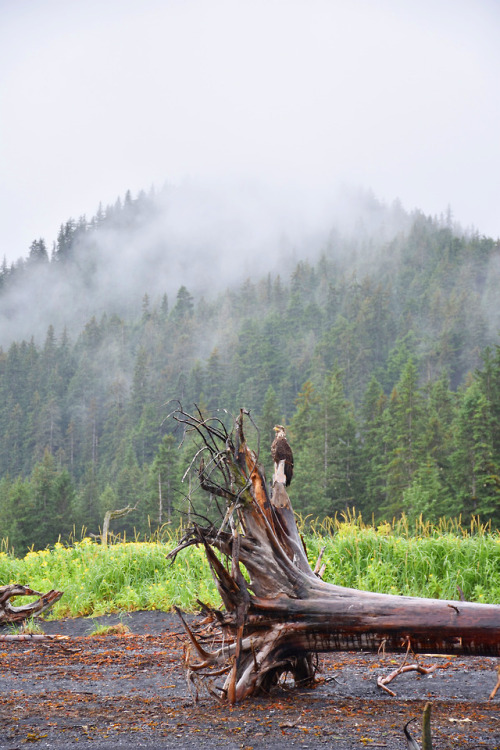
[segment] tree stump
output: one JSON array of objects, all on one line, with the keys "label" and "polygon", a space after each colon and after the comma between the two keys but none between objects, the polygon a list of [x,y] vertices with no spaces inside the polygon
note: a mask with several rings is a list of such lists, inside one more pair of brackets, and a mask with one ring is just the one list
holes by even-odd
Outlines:
[{"label": "tree stump", "polygon": [[500,656],[500,606],[462,602],[455,602],[372,593],[329,584],[321,580],[310,567],[283,478],[278,471],[270,494],[257,455],[246,443],[242,424],[249,413],[242,410],[232,432],[228,433],[220,420],[190,415],[180,409],[172,416],[188,430],[194,430],[202,442],[197,454],[202,457],[198,473],[201,487],[213,496],[224,499],[220,524],[193,524],[170,556],[174,559],[180,551],[192,545],[203,546],[224,607],[223,611],[215,610],[199,602],[210,628],[219,630],[218,648],[208,650],[204,634],[194,634],[179,612],[191,642],[185,660],[190,682],[197,688],[201,681],[215,697],[233,703],[269,689],[287,672],[298,685],[314,686],[317,653],[339,650],[368,650],[405,651]]}]

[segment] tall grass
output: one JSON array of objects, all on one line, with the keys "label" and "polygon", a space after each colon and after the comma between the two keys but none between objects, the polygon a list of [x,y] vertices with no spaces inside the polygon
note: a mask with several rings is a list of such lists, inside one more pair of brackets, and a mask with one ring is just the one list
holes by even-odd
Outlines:
[{"label": "tall grass", "polygon": [[[322,547],[326,547],[323,560],[326,564],[325,580],[340,585],[378,592],[450,599],[459,599],[458,586],[467,600],[500,604],[500,534],[476,521],[466,527],[459,521],[443,521],[434,526],[419,519],[412,525],[405,519],[380,525],[366,524],[353,513],[341,518],[312,523],[299,520],[312,566]],[[24,558],[17,558],[8,552],[6,542],[0,546],[0,585],[12,582],[24,583],[41,592],[54,588],[64,591],[64,595],[51,612],[51,617],[104,614],[108,612],[147,609],[169,610],[176,605],[187,611],[196,609],[198,599],[214,606],[221,604],[202,549],[193,547],[180,554],[174,564],[165,558],[176,542],[174,536],[165,540],[120,542],[105,546],[89,538],[66,545],[58,543],[51,549],[28,552]]]},{"label": "tall grass", "polygon": [[459,589],[468,601],[500,603],[500,533],[474,519],[467,527],[458,519],[441,519],[436,525],[419,518],[412,524],[404,517],[392,523],[384,523],[377,526],[365,524],[360,517],[352,513],[343,517],[310,524],[306,542],[310,559],[316,558],[322,546],[326,547],[323,559],[326,563],[325,580],[339,585],[386,593],[446,599],[459,599]]},{"label": "tall grass", "polygon": [[173,565],[166,558],[174,543],[144,542],[117,543],[106,547],[88,538],[68,546],[58,543],[51,549],[28,552],[24,558],[19,559],[0,551],[0,584],[16,582],[28,584],[37,591],[44,592],[53,588],[64,591],[64,595],[51,611],[52,617],[104,614],[108,612],[147,609],[169,610],[176,605],[186,610],[195,609],[197,598],[210,604],[220,604],[219,598],[202,550],[195,547],[179,556]]}]

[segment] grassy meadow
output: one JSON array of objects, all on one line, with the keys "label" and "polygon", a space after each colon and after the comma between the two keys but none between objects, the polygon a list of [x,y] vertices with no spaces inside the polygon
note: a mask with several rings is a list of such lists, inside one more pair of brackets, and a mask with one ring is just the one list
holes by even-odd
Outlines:
[{"label": "grassy meadow", "polygon": [[[329,519],[321,523],[301,524],[310,562],[313,566],[322,547],[326,547],[323,558],[326,568],[324,580],[340,585],[378,592],[448,599],[459,599],[457,585],[461,588],[467,600],[500,604],[500,532],[495,532],[475,521],[466,527],[459,521],[444,520],[435,526],[418,520],[411,527],[406,519],[376,526],[363,523],[360,517],[352,515],[341,520]],[[160,541],[121,541],[105,546],[87,537],[70,544],[57,543],[53,548],[29,552],[21,559],[9,553],[7,541],[3,543],[0,553],[0,585],[16,582],[28,585],[43,593],[53,588],[64,591],[64,595],[47,616],[51,619],[69,616],[95,616],[112,612],[152,609],[169,610],[176,605],[187,611],[197,610],[197,599],[219,607],[220,601],[202,550],[193,546],[179,554],[174,564],[165,557],[176,544],[177,535],[171,534]]]}]

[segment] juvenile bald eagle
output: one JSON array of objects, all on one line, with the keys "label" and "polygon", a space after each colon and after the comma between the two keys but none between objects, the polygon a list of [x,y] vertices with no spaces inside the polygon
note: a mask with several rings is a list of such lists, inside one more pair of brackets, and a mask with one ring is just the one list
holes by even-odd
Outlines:
[{"label": "juvenile bald eagle", "polygon": [[289,486],[291,482],[293,474],[293,467],[294,463],[292,450],[287,440],[285,428],[281,425],[276,425],[274,428],[276,435],[272,443],[271,449],[271,453],[275,466],[275,472],[278,472],[280,462],[284,461],[283,467],[286,481],[285,482],[286,486]]}]

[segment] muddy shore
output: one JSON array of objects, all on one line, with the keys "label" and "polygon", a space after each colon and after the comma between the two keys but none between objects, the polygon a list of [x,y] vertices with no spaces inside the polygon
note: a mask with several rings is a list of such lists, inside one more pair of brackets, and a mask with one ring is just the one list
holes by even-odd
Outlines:
[{"label": "muddy shore", "polygon": [[[139,612],[101,618],[81,618],[41,623],[45,633],[69,636],[65,641],[0,641],[0,749],[13,750],[34,743],[37,748],[71,748],[87,744],[96,750],[112,748],[218,748],[222,750],[273,750],[286,747],[350,750],[365,748],[406,749],[403,727],[411,718],[410,732],[419,739],[423,707],[428,700],[432,703],[432,729],[434,749],[500,750],[500,694],[492,701],[487,700],[497,680],[497,659],[476,657],[450,658],[422,655],[418,661],[425,666],[440,665],[432,675],[404,674],[390,684],[397,696],[393,698],[376,686],[377,676],[391,673],[401,662],[401,654],[340,653],[321,656],[319,681],[315,689],[300,690],[286,684],[275,689],[272,694],[232,707],[220,704],[204,693],[195,704],[186,683],[182,655],[185,639],[175,615],[159,612]],[[98,625],[122,622],[131,632],[125,635],[91,635]]]}]

